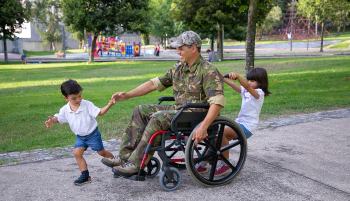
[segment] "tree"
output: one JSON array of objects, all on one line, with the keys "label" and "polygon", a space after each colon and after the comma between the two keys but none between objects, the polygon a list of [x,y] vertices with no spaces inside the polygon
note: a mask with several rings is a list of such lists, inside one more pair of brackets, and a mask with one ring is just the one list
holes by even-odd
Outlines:
[{"label": "tree", "polygon": [[333,3],[332,9],[333,7],[333,12],[331,12],[332,14],[330,17],[331,20],[334,27],[335,26],[337,29],[337,37],[339,34],[340,28],[343,27],[343,33],[345,33],[345,27],[346,25],[349,21],[350,4],[348,0],[333,0],[332,5]]},{"label": "tree", "polygon": [[169,11],[171,7],[172,0],[150,0],[150,5],[152,5],[151,13],[150,28],[150,34],[156,37],[160,37],[161,39],[161,44],[163,44],[163,40],[166,38],[174,37],[175,36],[175,32],[174,25],[175,27],[175,22],[173,19],[169,18]]},{"label": "tree", "polygon": [[281,8],[278,6],[274,6],[276,7],[273,7],[264,20],[261,24],[257,24],[257,30],[258,30],[260,34],[260,39],[258,40],[261,40],[263,33],[264,30],[267,34],[268,33],[273,30],[273,28],[279,24],[281,20],[282,14]]},{"label": "tree", "polygon": [[[12,41],[16,40],[17,38],[14,33],[18,33],[21,31],[22,25],[28,18],[28,14],[26,9],[19,3],[15,0],[0,0],[0,40],[4,40],[4,49],[5,63],[8,63],[7,47],[6,40],[8,39]],[[28,10],[30,10],[30,7],[28,7]]]},{"label": "tree", "polygon": [[79,41],[79,49],[83,49],[85,44],[86,44],[86,41],[84,41],[84,30],[83,32],[79,31],[74,31],[72,27],[72,25],[71,25],[67,27],[66,26],[66,30],[71,33],[70,34],[69,38],[73,38]]},{"label": "tree", "polygon": [[[247,0],[237,0],[231,3],[227,4],[228,0],[174,0],[170,12],[170,16],[177,21],[182,21],[186,26],[195,31],[203,38],[203,35],[213,37],[217,37],[219,59],[223,60],[223,53],[222,55],[223,48],[221,45],[222,37],[222,33],[223,27],[225,32],[225,36],[229,35],[232,37],[238,37],[242,36],[236,33],[236,28],[246,25],[247,15],[246,8],[248,8]],[[242,40],[242,38],[232,38],[230,39]]]},{"label": "tree", "polygon": [[[86,28],[86,32],[90,32],[95,36],[99,35],[114,36],[124,32],[132,32],[147,33],[147,27],[149,20],[148,9],[149,11],[148,0],[125,0],[121,1],[115,0],[91,0],[87,1],[83,0],[63,0],[63,15],[66,26],[72,26],[72,30],[83,32]],[[90,62],[94,62],[94,54],[95,44],[98,38],[94,36],[90,52]]]},{"label": "tree", "polygon": [[[246,46],[246,60],[245,69],[246,75],[253,67],[254,69],[255,46],[256,26],[256,24],[260,24],[262,20],[266,18],[266,16],[274,5],[274,2],[273,2],[269,0],[250,0],[249,4],[248,17],[247,33]],[[228,3],[230,3],[236,0],[229,0]]]},{"label": "tree", "polygon": [[60,25],[62,18],[60,13],[61,5],[60,1],[54,0],[38,0],[34,2],[32,12],[32,21],[36,28],[37,34],[38,32],[41,38],[42,38],[45,45],[50,44],[50,52],[56,49],[55,42],[62,42],[62,37],[60,34],[61,29]]},{"label": "tree", "polygon": [[324,26],[326,19],[330,17],[332,15],[333,9],[332,1],[330,0],[299,0],[299,2],[296,2],[296,4],[300,13],[305,16],[309,16],[311,17],[309,18],[314,20],[316,15],[318,16],[318,21],[321,22],[321,43],[320,52],[323,52],[323,44]]}]

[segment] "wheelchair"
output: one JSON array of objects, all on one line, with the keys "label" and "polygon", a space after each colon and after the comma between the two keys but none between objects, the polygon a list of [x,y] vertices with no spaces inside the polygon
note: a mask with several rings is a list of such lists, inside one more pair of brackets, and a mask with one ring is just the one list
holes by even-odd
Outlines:
[{"label": "wheelchair", "polygon": [[[186,112],[186,108],[202,108],[209,109],[210,104],[204,103],[188,103],[183,105],[182,109],[175,115],[171,122],[171,127],[166,131],[159,131],[153,134],[146,149],[140,168],[139,172],[125,178],[136,181],[144,181],[145,179],[154,177],[162,170],[159,180],[160,186],[166,191],[171,191],[175,190],[180,186],[182,178],[179,169],[186,169],[193,179],[198,183],[206,187],[213,187],[227,184],[237,177],[244,165],[247,154],[247,144],[245,134],[239,125],[233,120],[227,117],[219,116],[214,120],[207,130],[207,137],[195,147],[194,140],[192,140],[193,132],[201,123],[206,116],[207,112]],[[225,127],[229,127],[235,131],[238,137],[229,142],[227,146],[221,147],[221,144]],[[215,171],[217,164],[220,160],[224,161],[231,169],[224,175],[215,175]],[[195,165],[203,161],[207,163],[207,173],[198,173]],[[157,151],[158,155],[162,162],[162,167],[157,157],[152,157],[149,162],[145,165],[148,153]],[[151,146],[154,139],[157,135],[161,135],[161,142],[159,146]],[[175,101],[173,97],[160,97],[157,106],[164,101]],[[229,150],[230,154],[229,160],[222,156],[222,152]]]}]

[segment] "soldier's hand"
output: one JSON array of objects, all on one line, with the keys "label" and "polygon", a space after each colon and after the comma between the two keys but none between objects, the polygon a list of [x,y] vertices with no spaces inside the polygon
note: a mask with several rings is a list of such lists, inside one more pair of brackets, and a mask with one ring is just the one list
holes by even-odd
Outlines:
[{"label": "soldier's hand", "polygon": [[203,141],[206,137],[207,133],[207,128],[204,128],[202,125],[200,126],[195,130],[194,131],[192,138],[192,140],[195,140],[195,146],[197,147],[199,143],[199,142]]}]

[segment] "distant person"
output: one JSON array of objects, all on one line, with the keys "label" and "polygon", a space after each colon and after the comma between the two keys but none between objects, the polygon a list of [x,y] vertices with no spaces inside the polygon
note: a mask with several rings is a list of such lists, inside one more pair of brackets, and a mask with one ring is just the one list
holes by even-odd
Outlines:
[{"label": "distant person", "polygon": [[207,52],[209,55],[208,61],[211,62],[218,62],[217,56],[216,56],[215,52],[211,52],[210,48],[209,50],[208,48]]},{"label": "distant person", "polygon": [[25,63],[26,65],[27,59],[27,54],[24,54],[21,56],[22,64]]},{"label": "distant person", "polygon": [[84,151],[89,147],[103,157],[114,157],[113,154],[104,149],[97,122],[95,118],[103,115],[108,111],[110,107],[114,105],[116,101],[110,100],[108,105],[101,109],[95,106],[92,102],[82,99],[82,87],[74,80],[69,80],[61,84],[61,91],[64,97],[63,97],[68,103],[59,110],[61,111],[52,118],[49,115],[49,119],[45,123],[47,128],[51,129],[51,125],[57,123],[68,123],[72,131],[76,136],[76,140],[73,154],[76,160],[82,175],[77,180],[73,181],[75,185],[80,185],[91,182],[91,178],[88,171],[87,164],[83,156]]},{"label": "distant person", "polygon": [[291,44],[292,36],[291,32],[288,32],[287,35],[289,44]]},{"label": "distant person", "polygon": [[157,42],[155,45],[155,51],[154,52],[155,56],[159,56],[160,50],[160,48]]}]

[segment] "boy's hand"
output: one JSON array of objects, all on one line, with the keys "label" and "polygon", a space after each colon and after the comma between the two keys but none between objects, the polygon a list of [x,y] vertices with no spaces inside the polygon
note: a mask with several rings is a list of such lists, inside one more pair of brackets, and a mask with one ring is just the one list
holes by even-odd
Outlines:
[{"label": "boy's hand", "polygon": [[47,127],[47,131],[49,127],[51,130],[51,125],[53,124],[53,120],[49,115],[49,121],[48,119],[45,123]]},{"label": "boy's hand", "polygon": [[109,106],[113,106],[116,102],[115,100],[110,100],[108,104]]}]

